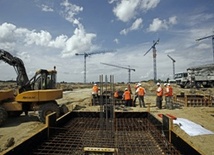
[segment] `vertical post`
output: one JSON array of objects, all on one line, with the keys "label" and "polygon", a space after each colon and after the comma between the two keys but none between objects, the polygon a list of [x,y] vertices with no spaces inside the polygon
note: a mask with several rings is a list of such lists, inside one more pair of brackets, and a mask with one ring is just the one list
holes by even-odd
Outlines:
[{"label": "vertical post", "polygon": [[156,65],[156,49],[154,45],[153,50],[153,60],[154,74],[154,82],[158,81],[157,80],[157,76]]},{"label": "vertical post", "polygon": [[173,80],[175,77],[175,62],[173,60]]},{"label": "vertical post", "polygon": [[212,38],[212,42],[213,52],[213,62],[214,60],[214,35]]},{"label": "vertical post", "polygon": [[85,53],[84,55],[84,83],[86,83],[86,59],[87,55]]}]

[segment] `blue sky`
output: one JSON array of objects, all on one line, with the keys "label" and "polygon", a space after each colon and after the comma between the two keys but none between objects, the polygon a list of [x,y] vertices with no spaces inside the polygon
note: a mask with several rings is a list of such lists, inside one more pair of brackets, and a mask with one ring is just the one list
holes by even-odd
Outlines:
[{"label": "blue sky", "polygon": [[[99,75],[114,75],[116,82],[128,82],[128,70],[120,68],[103,65],[101,62],[124,67],[130,67],[135,69],[135,72],[131,71],[131,81],[140,81],[154,78],[153,71],[153,63],[152,50],[144,57],[144,53],[153,45],[153,41],[160,39],[160,43],[156,45],[157,53],[156,61],[157,65],[157,79],[165,80],[168,78],[172,79],[172,61],[167,57],[167,53],[176,60],[175,67],[175,72],[183,72],[189,67],[202,64],[213,63],[213,50],[211,37],[197,42],[196,39],[214,34],[214,1],[212,0],[144,0],[60,0],[56,1],[50,0],[0,0],[0,48],[5,50],[16,56],[21,58],[24,62],[29,78],[33,76],[36,70],[41,68],[46,69],[50,69],[56,66],[58,73],[58,81],[77,82],[83,82],[84,78],[84,60],[82,55],[76,56],[75,53],[82,53],[101,52],[101,54],[94,54],[86,58],[86,82],[99,81]],[[16,79],[16,74],[13,68],[4,62],[0,62],[0,80]],[[111,51],[106,53],[103,51]]]}]

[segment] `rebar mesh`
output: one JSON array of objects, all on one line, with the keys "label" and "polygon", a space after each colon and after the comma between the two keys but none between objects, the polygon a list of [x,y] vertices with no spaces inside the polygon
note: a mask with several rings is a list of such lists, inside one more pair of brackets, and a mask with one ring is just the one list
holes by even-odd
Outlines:
[{"label": "rebar mesh", "polygon": [[[80,155],[84,155],[84,147],[114,148],[118,149],[118,155],[157,155],[161,154],[174,155],[180,154],[166,139],[157,129],[147,118],[115,118],[114,120],[108,119],[92,118],[78,117],[74,118],[69,122],[62,128],[54,128],[55,134],[48,140],[44,142],[38,148],[33,151],[33,154],[42,155],[55,155],[59,154]],[[108,123],[114,123],[114,130],[110,129]],[[101,124],[103,125],[101,128]]]}]

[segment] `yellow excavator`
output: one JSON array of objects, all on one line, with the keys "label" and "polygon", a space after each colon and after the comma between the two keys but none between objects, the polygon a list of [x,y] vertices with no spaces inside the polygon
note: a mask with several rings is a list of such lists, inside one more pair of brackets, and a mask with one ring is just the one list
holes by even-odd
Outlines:
[{"label": "yellow excavator", "polygon": [[55,111],[58,117],[68,112],[68,108],[64,105],[58,105],[56,100],[63,97],[63,89],[56,89],[56,78],[57,72],[55,66],[53,70],[49,70],[41,69],[37,71],[33,77],[29,81],[23,61],[20,58],[13,56],[8,52],[4,50],[0,49],[0,59],[12,66],[13,66],[16,71],[17,75],[16,81],[17,85],[15,89],[0,90],[0,126],[6,121],[8,117],[16,117],[20,116],[24,112],[27,116],[29,111],[38,111],[38,117],[41,122],[45,122],[45,116]]}]

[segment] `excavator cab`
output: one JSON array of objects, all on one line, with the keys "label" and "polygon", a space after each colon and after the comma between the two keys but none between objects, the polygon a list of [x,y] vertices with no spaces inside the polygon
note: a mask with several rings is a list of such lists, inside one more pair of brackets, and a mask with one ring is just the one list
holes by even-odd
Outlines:
[{"label": "excavator cab", "polygon": [[38,70],[34,76],[30,81],[30,86],[32,90],[39,90],[52,89],[56,89],[56,75],[57,73],[54,67],[54,70],[46,70],[42,69]]}]

